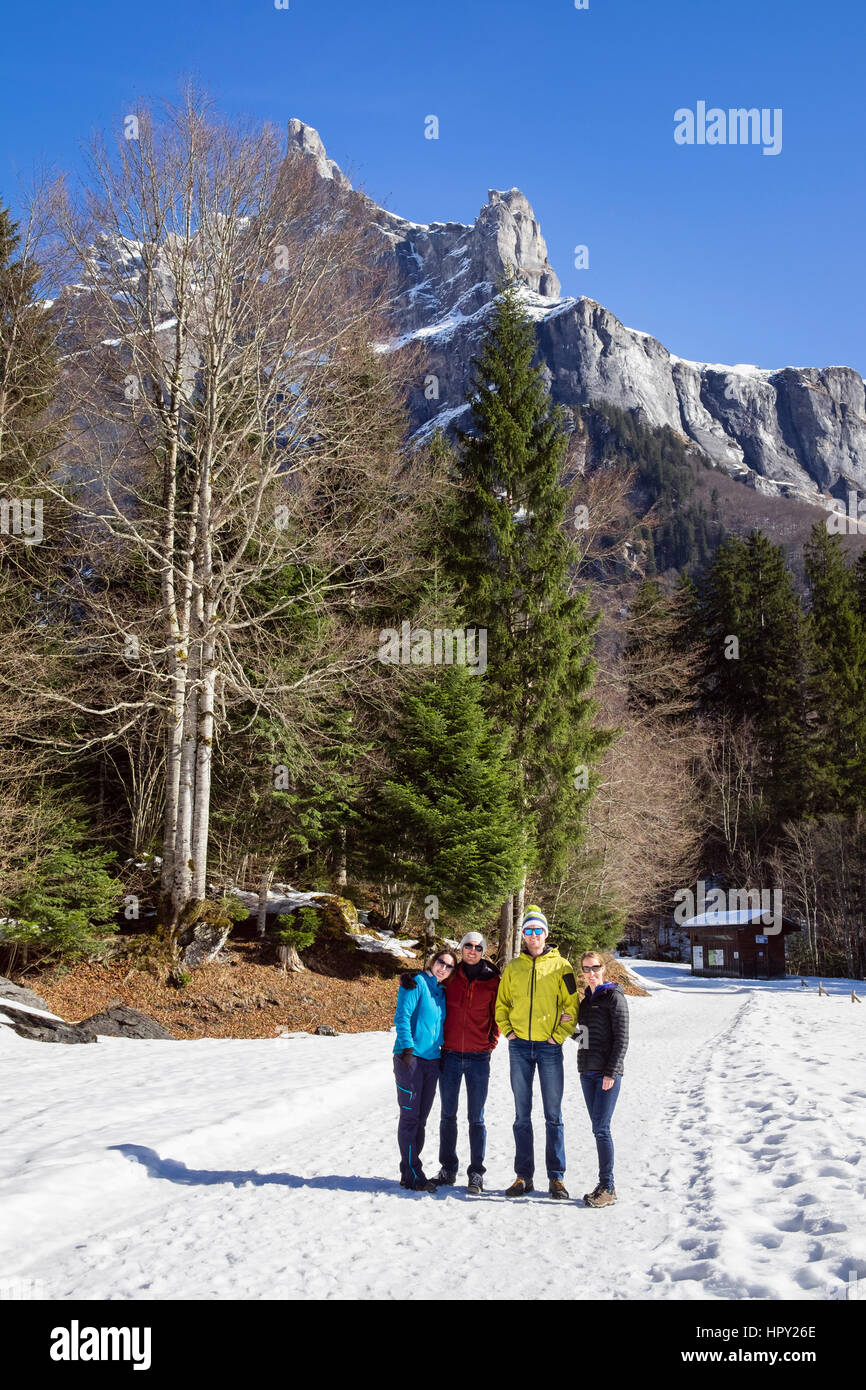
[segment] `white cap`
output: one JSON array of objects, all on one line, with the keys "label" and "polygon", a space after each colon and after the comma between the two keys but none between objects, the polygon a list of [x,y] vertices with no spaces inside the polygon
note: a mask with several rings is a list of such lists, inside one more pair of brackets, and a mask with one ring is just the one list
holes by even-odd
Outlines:
[{"label": "white cap", "polygon": [[466,944],[475,944],[480,945],[482,954],[486,953],[487,945],[485,939],[478,931],[470,931],[464,935],[459,946],[460,951]]}]

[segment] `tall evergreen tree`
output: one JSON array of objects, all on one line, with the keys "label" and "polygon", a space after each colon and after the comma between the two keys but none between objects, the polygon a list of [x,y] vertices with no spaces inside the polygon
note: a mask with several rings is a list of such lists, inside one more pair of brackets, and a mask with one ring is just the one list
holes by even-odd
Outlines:
[{"label": "tall evergreen tree", "polygon": [[[475,366],[471,432],[460,432],[459,486],[450,536],[449,566],[462,591],[467,618],[487,631],[488,665],[484,686],[489,710],[500,726],[510,731],[530,862],[546,875],[558,875],[582,833],[583,812],[598,780],[593,767],[614,734],[592,726],[596,706],[591,696],[595,667],[591,656],[597,618],[589,613],[588,590],[573,592],[569,574],[571,548],[564,524],[567,495],[561,483],[567,441],[561,410],[552,406],[542,367],[532,365],[537,351],[533,325],[521,306],[516,284],[509,280],[501,290]],[[501,918],[503,937],[508,934],[508,905]]]},{"label": "tall evergreen tree", "polygon": [[11,484],[20,489],[32,481],[32,467],[45,454],[47,441],[54,437],[45,424],[44,415],[56,385],[58,372],[54,348],[55,334],[36,292],[42,270],[31,257],[18,254],[22,238],[18,226],[11,218],[7,209],[0,207],[0,489],[7,495]]},{"label": "tall evergreen tree", "polygon": [[854,586],[858,609],[862,619],[866,624],[866,549],[858,556],[853,568],[853,574]]},{"label": "tall evergreen tree", "polygon": [[856,578],[846,565],[839,535],[829,533],[824,522],[817,522],[805,549],[806,574],[811,593],[811,608],[808,621],[812,642],[810,692],[817,781],[814,810],[849,814],[866,805],[866,619],[859,606]]},{"label": "tall evergreen tree", "polygon": [[0,801],[5,841],[0,870],[0,888],[13,892],[0,916],[17,916],[8,904],[24,900],[16,894],[33,892],[46,855],[67,856],[67,865],[86,851],[87,817],[76,808],[74,823],[69,810],[81,786],[77,778],[57,777],[56,746],[68,731],[70,720],[47,697],[32,699],[22,687],[22,672],[32,668],[34,634],[38,634],[44,652],[38,668],[40,693],[63,689],[69,678],[68,664],[59,657],[53,641],[65,607],[62,584],[65,549],[53,494],[46,495],[45,478],[58,433],[49,416],[58,378],[54,328],[38,293],[42,270],[35,260],[32,236],[23,235],[6,208],[0,207],[0,498],[3,502],[0,535],[0,706],[4,715],[0,732]]},{"label": "tall evergreen tree", "polygon": [[[47,496],[44,483],[47,461],[57,441],[57,431],[47,411],[55,395],[58,379],[55,329],[37,292],[42,271],[7,209],[0,207],[0,496],[9,504],[9,517],[4,517],[4,535],[0,535],[0,556],[5,574],[15,591],[4,594],[3,607],[7,614],[24,612],[32,602],[31,589],[47,585],[49,570],[56,571],[57,509],[54,499]],[[51,533],[50,544],[40,543]]]},{"label": "tall evergreen tree", "polygon": [[698,593],[697,620],[706,642],[704,672],[704,697],[710,707],[741,716],[747,714],[746,704],[751,705],[751,693],[746,693],[739,664],[739,648],[748,623],[750,599],[747,571],[747,550],[745,541],[739,535],[732,535],[718,550],[714,563]]},{"label": "tall evergreen tree", "polygon": [[[424,680],[418,692],[406,696],[396,733],[391,773],[376,792],[368,826],[372,869],[381,877],[436,900],[437,909],[458,919],[475,921],[510,889],[518,879],[524,855],[523,837],[515,803],[507,733],[497,732],[482,706],[481,678],[462,666],[443,667]],[[437,918],[432,913],[427,918],[432,928]]]},{"label": "tall evergreen tree", "polygon": [[707,640],[704,686],[708,706],[736,720],[752,719],[763,753],[767,828],[776,827],[802,814],[811,800],[814,782],[807,735],[806,678],[806,634],[803,612],[780,546],[774,546],[761,532],[753,532],[746,541],[732,535],[720,549],[703,589],[701,608]]}]

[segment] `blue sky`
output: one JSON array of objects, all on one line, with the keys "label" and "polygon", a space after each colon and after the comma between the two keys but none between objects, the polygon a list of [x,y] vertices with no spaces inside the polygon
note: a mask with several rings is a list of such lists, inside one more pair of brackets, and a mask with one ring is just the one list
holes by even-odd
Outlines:
[{"label": "blue sky", "polygon": [[[862,0],[594,0],[582,11],[568,0],[294,0],[281,10],[270,0],[156,0],[137,6],[99,1],[42,0],[6,15],[0,69],[0,200],[17,206],[17,180],[38,165],[75,168],[90,130],[118,123],[143,98],[176,97],[184,77],[196,77],[225,112],[279,122],[296,115],[319,129],[329,154],[374,198],[414,221],[473,221],[491,188],[520,187],[534,206],[565,293],[591,295],[631,326],[651,332],[675,353],[691,359],[766,366],[846,364],[864,372],[864,139],[860,103],[866,45]],[[760,145],[676,145],[674,111],[707,107],[782,108],[782,149],[765,156]],[[439,117],[439,140],[424,139],[425,116]],[[589,247],[589,268],[574,268],[575,246]]]}]

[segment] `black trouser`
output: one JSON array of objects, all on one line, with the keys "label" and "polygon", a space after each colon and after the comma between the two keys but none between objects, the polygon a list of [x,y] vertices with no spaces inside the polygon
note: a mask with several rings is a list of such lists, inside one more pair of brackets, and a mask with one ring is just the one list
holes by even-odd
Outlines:
[{"label": "black trouser", "polygon": [[430,1060],[414,1056],[405,1064],[398,1054],[393,1059],[400,1115],[398,1128],[401,1179],[410,1186],[426,1182],[420,1158],[424,1143],[426,1121],[432,1107],[440,1071],[440,1059]]}]

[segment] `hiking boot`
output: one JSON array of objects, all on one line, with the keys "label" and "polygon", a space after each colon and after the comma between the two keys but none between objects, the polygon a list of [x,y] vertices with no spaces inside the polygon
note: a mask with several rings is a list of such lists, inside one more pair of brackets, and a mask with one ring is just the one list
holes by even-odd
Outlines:
[{"label": "hiking boot", "polygon": [[441,1168],[433,1180],[438,1185],[445,1185],[450,1186],[455,1184],[456,1178],[456,1172],[449,1172]]},{"label": "hiking boot", "polygon": [[510,1187],[505,1192],[505,1197],[515,1197],[524,1195],[534,1190],[532,1180],[523,1178],[518,1176]]},{"label": "hiking boot", "polygon": [[605,1189],[603,1184],[599,1182],[596,1186],[592,1193],[585,1193],[583,1199],[585,1204],[589,1204],[591,1198],[597,1198]]},{"label": "hiking boot", "polygon": [[477,1173],[471,1173],[469,1176],[467,1195],[472,1196],[478,1196],[483,1194],[483,1187],[482,1176]]},{"label": "hiking boot", "polygon": [[422,1191],[435,1192],[438,1187],[438,1181],[427,1179],[423,1174],[415,1178],[411,1177],[406,1178],[401,1175],[400,1182],[401,1187],[411,1191]]},{"label": "hiking boot", "polygon": [[595,1208],[605,1207],[613,1204],[617,1201],[615,1189],[609,1189],[599,1186],[594,1192],[585,1197],[585,1204],[590,1207]]},{"label": "hiking boot", "polygon": [[553,1198],[559,1200],[568,1200],[569,1194],[565,1187],[563,1182],[559,1180],[550,1180],[549,1187],[549,1195]]}]

